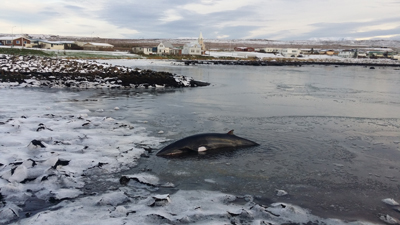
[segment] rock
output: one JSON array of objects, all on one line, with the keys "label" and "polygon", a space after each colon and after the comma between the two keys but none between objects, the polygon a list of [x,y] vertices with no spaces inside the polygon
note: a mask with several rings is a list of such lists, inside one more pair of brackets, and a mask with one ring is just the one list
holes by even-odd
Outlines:
[{"label": "rock", "polygon": [[154,200],[150,202],[149,205],[150,206],[154,207],[155,206],[164,206],[172,201],[170,200],[169,195],[170,194],[165,194],[163,195],[157,195],[152,197],[153,199]]},{"label": "rock", "polygon": [[31,144],[35,147],[37,147],[46,148],[46,147],[41,141],[37,140],[32,140],[30,144]]},{"label": "rock", "polygon": [[146,173],[142,173],[138,174],[130,175],[125,175],[120,178],[120,184],[125,185],[129,183],[129,180],[134,180],[140,183],[151,186],[158,186],[159,184],[159,178],[153,175]]},{"label": "rock", "polygon": [[398,219],[394,218],[387,214],[385,215],[381,214],[377,215],[379,216],[379,219],[388,224],[392,224],[397,225],[395,224],[400,224],[400,221]]},{"label": "rock", "polygon": [[399,203],[394,200],[395,199],[389,198],[385,198],[387,199],[382,199],[382,203],[383,202],[389,205],[394,206],[399,206]]},{"label": "rock", "polygon": [[286,191],[282,190],[276,189],[276,196],[278,196],[279,197],[288,195],[288,193]]},{"label": "rock", "polygon": [[193,78],[182,76],[176,77],[172,74],[167,72],[161,72],[149,70],[139,70],[121,66],[107,66],[94,61],[72,61],[61,59],[54,59],[38,57],[33,57],[30,59],[17,56],[13,56],[0,61],[0,67],[3,71],[0,75],[0,80],[6,81],[9,87],[14,82],[16,86],[27,87],[51,87],[86,88],[122,88],[177,87],[184,87],[207,86],[209,83],[193,80]]}]

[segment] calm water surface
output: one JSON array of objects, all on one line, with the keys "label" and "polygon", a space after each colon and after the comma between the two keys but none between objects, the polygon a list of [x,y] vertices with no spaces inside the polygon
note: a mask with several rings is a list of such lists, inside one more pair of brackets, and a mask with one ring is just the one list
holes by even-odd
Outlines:
[{"label": "calm water surface", "polygon": [[[250,148],[176,158],[155,157],[155,152],[148,158],[143,158],[139,166],[126,173],[130,174],[145,170],[149,170],[165,182],[172,182],[180,189],[210,189],[239,195],[252,194],[260,204],[281,201],[295,204],[309,209],[316,215],[350,220],[361,219],[378,222],[377,213],[387,213],[400,218],[399,214],[380,201],[384,198],[400,199],[400,71],[392,68],[378,68],[374,70],[364,67],[337,67],[331,66],[279,67],[215,66],[153,66],[147,68],[190,76],[211,83],[209,87],[140,91],[98,90],[85,92],[82,97],[100,99],[96,102],[77,103],[99,115],[108,112],[95,112],[100,108],[108,109],[121,108],[111,116],[144,125],[157,136],[163,136],[173,141],[190,135],[207,132],[227,132],[234,129],[236,135],[258,142],[260,146]],[[290,195],[279,198],[275,195],[276,188],[286,190]],[[134,66],[133,61],[110,61],[114,64]]]}]

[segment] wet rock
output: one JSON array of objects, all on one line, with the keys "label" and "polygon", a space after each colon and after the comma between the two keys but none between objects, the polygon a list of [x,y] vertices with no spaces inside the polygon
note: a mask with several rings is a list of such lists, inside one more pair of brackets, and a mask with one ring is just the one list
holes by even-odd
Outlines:
[{"label": "wet rock", "polygon": [[274,192],[276,192],[276,196],[278,196],[279,197],[288,195],[288,193],[284,190],[275,189],[277,190]]},{"label": "wet rock", "polygon": [[126,185],[128,184],[130,180],[134,180],[140,183],[154,187],[159,185],[159,178],[153,175],[146,173],[139,173],[141,174],[129,175],[125,175],[120,178],[120,184],[122,185]]},{"label": "wet rock", "polygon": [[387,199],[382,199],[382,203],[383,202],[388,205],[393,206],[399,206],[399,203],[393,199],[391,198],[385,198]]},{"label": "wet rock", "polygon": [[393,224],[395,225],[400,224],[400,221],[399,220],[395,218],[390,216],[391,215],[385,214],[387,215],[381,214],[378,215],[378,216],[380,220],[388,224]]},{"label": "wet rock", "polygon": [[151,202],[150,200],[149,206],[153,207],[156,206],[164,206],[170,203],[171,201],[169,195],[170,194],[166,194],[162,195],[158,195],[151,197],[153,198]]},{"label": "wet rock", "polygon": [[35,147],[46,148],[46,147],[41,141],[37,140],[33,139],[35,140],[32,140],[30,144],[31,144]]},{"label": "wet rock", "polygon": [[69,165],[70,160],[66,160],[58,159],[56,163],[54,164],[53,169],[56,169],[58,165],[59,166],[65,166]]}]

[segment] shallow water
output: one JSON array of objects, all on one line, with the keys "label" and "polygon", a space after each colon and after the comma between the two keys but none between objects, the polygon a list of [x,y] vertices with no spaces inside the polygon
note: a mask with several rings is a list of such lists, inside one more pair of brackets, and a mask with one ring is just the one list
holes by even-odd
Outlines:
[{"label": "shallow water", "polygon": [[[165,137],[173,141],[193,134],[209,132],[227,132],[234,129],[236,135],[258,142],[261,146],[185,157],[169,158],[155,157],[155,149],[149,158],[143,158],[138,166],[125,174],[146,170],[158,176],[162,181],[174,183],[179,189],[210,189],[239,195],[252,194],[258,202],[265,203],[280,201],[296,204],[309,209],[316,215],[350,220],[361,219],[377,222],[377,213],[387,213],[400,217],[380,200],[384,198],[399,199],[400,183],[400,87],[400,73],[392,68],[379,68],[372,70],[365,67],[340,67],[328,66],[286,67],[208,66],[153,66],[147,68],[185,75],[212,83],[210,87],[142,91],[132,90],[98,90],[82,91],[72,104],[91,110],[93,115],[106,115],[140,124],[152,131],[152,135]],[[288,196],[278,197],[274,194],[276,189],[282,189],[288,192]],[[133,66],[131,61],[110,61],[115,63]],[[98,101],[83,101],[93,99]],[[118,112],[113,109],[119,107]]]}]

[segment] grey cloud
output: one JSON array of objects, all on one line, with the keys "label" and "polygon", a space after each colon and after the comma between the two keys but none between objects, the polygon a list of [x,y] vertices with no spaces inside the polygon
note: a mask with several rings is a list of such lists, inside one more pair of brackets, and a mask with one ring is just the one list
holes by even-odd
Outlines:
[{"label": "grey cloud", "polygon": [[64,8],[70,9],[78,11],[83,11],[86,9],[78,6],[70,5],[66,4],[68,5],[64,5]]},{"label": "grey cloud", "polygon": [[[128,2],[108,4],[106,8],[99,14],[99,19],[105,20],[119,27],[124,28],[133,29],[141,32],[134,37],[130,36],[128,38],[144,38],[142,37],[163,38],[190,37],[197,36],[199,31],[202,31],[205,37],[210,38],[216,38],[216,32],[221,35],[228,34],[233,38],[241,38],[247,36],[254,26],[247,27],[234,25],[232,26],[218,27],[215,25],[225,22],[231,22],[243,20],[247,20],[254,10],[255,6],[244,7],[238,10],[226,11],[216,13],[204,14],[199,14],[178,8],[183,3],[188,3],[185,1],[174,1],[174,3],[162,1],[152,1],[148,3],[140,2],[132,3]],[[165,10],[173,9],[177,11],[179,15],[183,19],[169,22],[162,22]]]},{"label": "grey cloud", "polygon": [[331,37],[345,37],[360,38],[378,36],[384,36],[389,35],[400,34],[400,25],[392,29],[385,30],[377,29],[369,31],[361,32],[356,32],[364,27],[372,26],[376,26],[382,24],[390,22],[395,22],[399,21],[400,17],[393,17],[369,22],[359,22],[337,23],[317,23],[310,25],[316,28],[316,29],[310,32],[304,34],[298,35],[294,35],[289,39],[297,39],[304,40],[312,38]]}]

